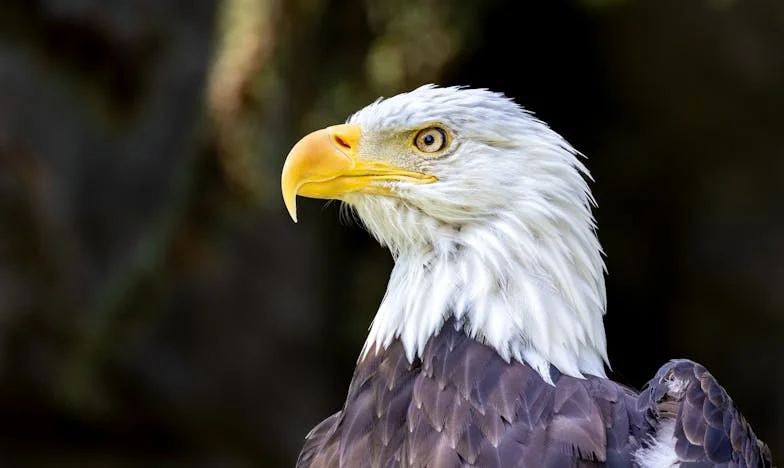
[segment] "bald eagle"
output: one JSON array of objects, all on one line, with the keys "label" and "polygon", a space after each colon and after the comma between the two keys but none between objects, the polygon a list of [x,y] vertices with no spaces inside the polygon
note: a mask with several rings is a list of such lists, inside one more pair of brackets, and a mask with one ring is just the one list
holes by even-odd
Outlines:
[{"label": "bald eagle", "polygon": [[723,388],[703,366],[684,359],[666,363],[640,394],[605,377],[608,362],[603,317],[606,306],[604,265],[592,210],[595,203],[586,180],[591,178],[577,152],[563,138],[510,99],[489,90],[428,86],[373,103],[351,116],[345,124],[328,127],[305,136],[289,153],[282,172],[282,194],[290,214],[296,222],[296,196],[342,200],[355,211],[369,232],[392,252],[395,262],[386,293],[375,316],[354,373],[343,408],[310,431],[296,465],[300,467],[390,467],[745,466],[772,466],[769,450],[756,436]]}]

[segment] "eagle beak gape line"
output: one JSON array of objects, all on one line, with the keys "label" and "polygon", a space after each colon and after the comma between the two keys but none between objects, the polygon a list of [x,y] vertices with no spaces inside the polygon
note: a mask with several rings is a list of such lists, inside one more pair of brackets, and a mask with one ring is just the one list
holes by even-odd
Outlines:
[{"label": "eagle beak gape line", "polygon": [[281,178],[282,195],[287,209],[293,221],[297,223],[296,196],[325,199],[340,199],[345,193],[360,192],[370,194],[393,196],[394,192],[389,187],[389,182],[400,181],[430,183],[436,181],[435,177],[401,168],[380,160],[358,158],[358,150],[362,133],[359,125],[344,124],[332,126],[310,133],[299,141],[292,149],[286,159]]}]

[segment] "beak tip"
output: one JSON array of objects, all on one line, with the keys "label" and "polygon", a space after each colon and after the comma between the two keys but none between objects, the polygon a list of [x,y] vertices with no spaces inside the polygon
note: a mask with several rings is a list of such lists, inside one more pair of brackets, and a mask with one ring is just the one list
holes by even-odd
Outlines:
[{"label": "beak tip", "polygon": [[290,204],[286,202],[287,211],[294,223],[297,223],[298,221],[296,209],[296,203],[297,202],[293,201]]},{"label": "beak tip", "polygon": [[287,172],[285,167],[282,177],[281,188],[284,204],[289,215],[296,224],[297,222],[297,206],[296,202],[297,192],[297,187],[292,185],[290,178],[286,176]]}]

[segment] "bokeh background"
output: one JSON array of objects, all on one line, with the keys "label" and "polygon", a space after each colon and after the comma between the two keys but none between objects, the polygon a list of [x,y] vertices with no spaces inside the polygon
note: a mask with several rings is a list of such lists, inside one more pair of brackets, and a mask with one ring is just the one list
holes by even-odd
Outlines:
[{"label": "bokeh background", "polygon": [[340,407],[365,333],[385,288],[392,259],[359,228],[340,222],[337,205],[302,199],[298,226],[289,221],[279,194],[279,173],[288,150],[304,133],[342,120],[380,95],[389,96],[427,82],[488,87],[516,98],[584,152],[594,176],[600,237],[607,252],[609,311],[606,322],[614,371],[623,382],[640,388],[669,357],[688,357],[704,363],[726,387],[782,464],[784,453],[784,89],[784,3],[779,0],[583,0],[566,1],[436,0],[128,0],[4,0],[0,14],[0,462],[3,466],[84,467],[180,466],[205,467],[292,466],[307,430]]}]

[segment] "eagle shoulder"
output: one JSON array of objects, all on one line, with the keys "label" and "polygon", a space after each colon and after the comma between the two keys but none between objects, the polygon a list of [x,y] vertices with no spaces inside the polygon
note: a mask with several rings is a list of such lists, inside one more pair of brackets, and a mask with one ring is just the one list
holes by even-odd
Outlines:
[{"label": "eagle shoulder", "polygon": [[705,466],[772,467],[772,459],[768,447],[758,439],[749,425],[725,390],[703,366],[689,360],[673,360],[660,368],[656,375],[639,395],[637,404],[640,412],[652,426],[657,428],[657,434],[635,455],[636,462],[643,466],[652,466],[693,463]]},{"label": "eagle shoulder", "polygon": [[340,423],[342,412],[337,412],[324,420],[312,429],[305,437],[305,443],[302,448],[296,463],[296,468],[304,468],[314,466],[330,466],[335,463],[330,462],[337,458],[337,444],[329,441],[336,432]]}]

